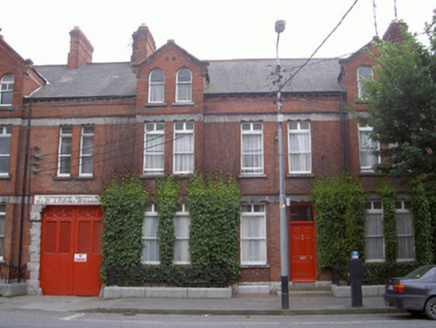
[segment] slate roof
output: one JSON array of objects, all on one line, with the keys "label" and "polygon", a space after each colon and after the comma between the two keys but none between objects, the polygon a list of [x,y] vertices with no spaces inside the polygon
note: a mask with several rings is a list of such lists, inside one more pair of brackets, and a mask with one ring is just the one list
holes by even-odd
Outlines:
[{"label": "slate roof", "polygon": [[47,85],[33,95],[33,98],[61,98],[80,97],[97,97],[110,96],[114,97],[125,96],[136,96],[136,78],[130,63],[126,62],[124,63],[93,63],[84,65],[77,69],[68,69],[66,65],[40,66],[35,67],[38,72],[48,81]]},{"label": "slate roof", "polygon": [[[129,62],[122,63],[95,63],[87,64],[77,69],[68,69],[66,65],[35,66],[36,70],[47,79],[48,84],[31,96],[37,98],[110,97],[136,96],[136,77]],[[273,83],[276,78],[275,72],[276,62],[272,59],[252,59],[250,60],[235,60],[211,61],[208,68],[210,80],[210,84],[204,89],[205,94],[269,93],[277,90]],[[340,65],[338,59],[313,59],[281,90],[285,92],[340,92],[344,89],[337,80],[340,73]],[[302,59],[281,60],[283,82],[289,78],[306,60]]]},{"label": "slate roof", "polygon": [[[275,76],[276,61],[271,59],[254,59],[252,60],[210,61],[209,72],[211,83],[205,91],[208,94],[220,93],[263,93],[276,92],[277,88],[272,82],[278,79],[276,74]],[[338,80],[339,75],[341,70],[338,59],[313,59],[289,82],[285,86],[282,90],[284,92],[333,92],[344,91]],[[306,62],[306,59],[286,59],[280,61],[282,69],[281,75],[283,76],[281,83],[283,83],[301,66]]]}]

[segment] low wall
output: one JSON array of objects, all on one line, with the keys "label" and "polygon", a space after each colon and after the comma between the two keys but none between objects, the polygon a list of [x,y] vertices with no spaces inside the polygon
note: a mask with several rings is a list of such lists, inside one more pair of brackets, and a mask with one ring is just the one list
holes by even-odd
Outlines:
[{"label": "low wall", "polygon": [[232,287],[224,288],[188,288],[166,287],[132,287],[104,286],[101,295],[104,299],[125,298],[178,298],[199,299],[203,298],[212,299],[230,299],[232,295]]},{"label": "low wall", "polygon": [[[364,297],[379,296],[383,295],[383,294],[385,290],[385,286],[383,285],[377,285],[373,286],[362,286],[362,296]],[[351,286],[337,286],[333,285],[331,286],[332,292],[334,297],[341,298],[347,298],[347,297],[351,298]]]},{"label": "low wall", "polygon": [[0,283],[0,296],[9,297],[14,296],[27,295],[27,284],[25,283]]}]

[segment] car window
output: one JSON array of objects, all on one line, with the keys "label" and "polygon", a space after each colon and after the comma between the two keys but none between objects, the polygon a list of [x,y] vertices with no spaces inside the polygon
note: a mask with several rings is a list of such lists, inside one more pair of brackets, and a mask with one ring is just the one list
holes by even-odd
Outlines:
[{"label": "car window", "polygon": [[435,266],[423,266],[411,272],[404,277],[404,278],[411,279],[418,279],[422,277],[424,275]]}]

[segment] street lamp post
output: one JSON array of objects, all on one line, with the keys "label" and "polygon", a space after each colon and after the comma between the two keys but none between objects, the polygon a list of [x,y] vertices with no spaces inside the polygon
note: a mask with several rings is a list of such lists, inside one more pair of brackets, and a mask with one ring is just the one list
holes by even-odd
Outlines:
[{"label": "street lamp post", "polygon": [[280,215],[280,244],[281,266],[281,291],[282,309],[289,309],[289,226],[286,206],[285,185],[284,157],[283,142],[283,130],[282,126],[284,120],[281,107],[281,93],[280,74],[281,68],[279,60],[278,50],[280,34],[285,30],[286,21],[280,20],[275,23],[275,29],[277,33],[276,56],[276,70],[278,77],[277,105],[278,137],[279,168],[280,190],[279,201],[280,207],[279,211]]}]

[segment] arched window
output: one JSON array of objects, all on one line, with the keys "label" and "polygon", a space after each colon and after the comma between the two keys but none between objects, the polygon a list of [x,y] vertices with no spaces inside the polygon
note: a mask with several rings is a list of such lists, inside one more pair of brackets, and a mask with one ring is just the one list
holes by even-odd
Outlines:
[{"label": "arched window", "polygon": [[164,74],[162,70],[157,68],[151,71],[149,77],[149,97],[148,101],[151,103],[163,103],[164,101]]},{"label": "arched window", "polygon": [[357,71],[358,81],[357,80],[358,86],[358,93],[359,99],[365,99],[366,90],[365,85],[365,81],[368,80],[372,80],[373,78],[373,72],[372,67],[367,65],[364,65],[359,67]]},{"label": "arched window", "polygon": [[182,68],[177,72],[176,89],[176,102],[191,102],[192,98],[192,76],[191,71],[187,68]]},{"label": "arched window", "polygon": [[5,105],[10,105],[12,104],[12,100],[14,85],[14,78],[12,75],[8,74],[2,77],[0,82],[1,86],[0,91],[0,105],[7,106]]}]

